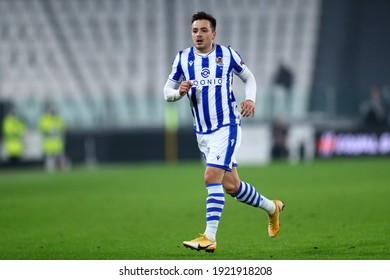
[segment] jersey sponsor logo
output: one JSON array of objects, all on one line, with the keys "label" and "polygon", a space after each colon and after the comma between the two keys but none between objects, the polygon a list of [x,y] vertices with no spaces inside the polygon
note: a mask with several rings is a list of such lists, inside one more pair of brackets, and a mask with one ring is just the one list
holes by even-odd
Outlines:
[{"label": "jersey sponsor logo", "polygon": [[209,78],[211,79],[206,79],[194,80],[192,81],[193,87],[202,86],[208,86],[217,85],[222,86],[223,82],[223,79],[221,78]]},{"label": "jersey sponsor logo", "polygon": [[201,76],[204,78],[208,78],[210,75],[210,70],[207,68],[203,68],[201,71]]}]

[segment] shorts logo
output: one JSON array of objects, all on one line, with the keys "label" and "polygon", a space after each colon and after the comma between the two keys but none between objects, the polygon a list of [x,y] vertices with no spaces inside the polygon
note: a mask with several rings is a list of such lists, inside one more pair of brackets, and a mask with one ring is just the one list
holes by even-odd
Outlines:
[{"label": "shorts logo", "polygon": [[207,68],[203,68],[201,71],[201,76],[204,78],[208,78],[210,74],[210,70]]},{"label": "shorts logo", "polygon": [[232,139],[229,141],[231,142],[231,146],[233,146],[235,142],[235,141],[236,140]]},{"label": "shorts logo", "polygon": [[217,158],[218,161],[220,158],[219,154],[216,158]]}]

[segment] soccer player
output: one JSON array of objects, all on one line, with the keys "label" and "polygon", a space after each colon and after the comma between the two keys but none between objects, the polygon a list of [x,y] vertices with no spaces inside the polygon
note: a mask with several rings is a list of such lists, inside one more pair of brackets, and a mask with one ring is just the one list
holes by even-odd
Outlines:
[{"label": "soccer player", "polygon": [[[240,117],[249,117],[255,115],[256,83],[254,76],[234,49],[213,43],[216,36],[216,19],[211,15],[205,12],[198,12],[192,16],[191,25],[192,39],[194,46],[178,52],[172,64],[172,70],[164,87],[164,96],[166,101],[171,102],[180,100],[183,96],[187,96],[193,116],[194,128],[199,148],[206,160],[206,167],[204,175],[204,181],[208,194],[206,202],[206,228],[203,234],[192,240],[183,242],[184,246],[193,249],[214,252],[217,246],[216,235],[225,202],[224,191],[239,201],[265,210],[268,214],[268,232],[270,237],[275,237],[280,230],[279,215],[285,205],[279,200],[270,200],[256,191],[252,185],[241,180],[238,174],[235,156],[241,141]],[[244,83],[246,99],[242,102],[239,110],[233,91],[233,74],[237,75]]]}]

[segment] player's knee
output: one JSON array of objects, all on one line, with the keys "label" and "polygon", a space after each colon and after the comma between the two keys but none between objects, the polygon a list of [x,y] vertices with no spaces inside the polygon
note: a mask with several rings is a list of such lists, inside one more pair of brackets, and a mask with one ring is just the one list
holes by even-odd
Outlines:
[{"label": "player's knee", "polygon": [[222,182],[224,173],[224,170],[216,168],[207,168],[204,174],[204,181],[206,185],[213,184],[219,184]]},{"label": "player's knee", "polygon": [[221,180],[217,180],[219,179],[212,176],[205,176],[204,178],[204,182],[206,186],[208,185],[221,184]]},{"label": "player's knee", "polygon": [[204,175],[204,181],[206,185],[214,184],[219,183],[220,183],[219,179],[213,174],[209,172],[206,172]]}]

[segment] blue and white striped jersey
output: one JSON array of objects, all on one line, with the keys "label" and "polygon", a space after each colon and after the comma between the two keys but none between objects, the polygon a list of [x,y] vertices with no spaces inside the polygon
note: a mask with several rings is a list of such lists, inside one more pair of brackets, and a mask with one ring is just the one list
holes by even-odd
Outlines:
[{"label": "blue and white striped jersey", "polygon": [[209,53],[205,55],[201,55],[196,52],[194,46],[181,51],[177,54],[172,65],[172,71],[168,78],[178,84],[185,80],[190,80],[193,85],[187,96],[189,99],[194,122],[194,132],[201,134],[207,134],[215,131],[221,127],[231,125],[240,124],[240,115],[236,101],[233,92],[233,74],[238,75],[244,71],[246,67],[239,54],[232,48],[216,44],[213,50]]}]

